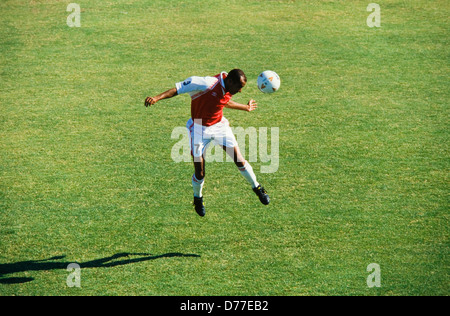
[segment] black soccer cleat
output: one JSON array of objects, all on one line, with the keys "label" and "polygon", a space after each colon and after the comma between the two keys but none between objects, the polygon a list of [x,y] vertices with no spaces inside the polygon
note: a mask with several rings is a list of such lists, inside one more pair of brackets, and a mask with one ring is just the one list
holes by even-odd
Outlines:
[{"label": "black soccer cleat", "polygon": [[253,190],[259,198],[262,204],[267,205],[270,203],[270,199],[268,193],[267,195],[267,191],[261,185],[257,186],[259,187],[253,188]]},{"label": "black soccer cleat", "polygon": [[203,197],[195,197],[194,195],[194,200],[193,204],[198,215],[202,217],[205,216],[206,211],[205,210],[205,205],[203,201]]}]

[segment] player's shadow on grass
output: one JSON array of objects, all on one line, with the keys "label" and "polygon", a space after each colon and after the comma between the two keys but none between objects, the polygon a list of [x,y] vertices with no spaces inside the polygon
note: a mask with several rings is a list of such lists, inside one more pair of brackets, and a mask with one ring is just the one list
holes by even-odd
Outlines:
[{"label": "player's shadow on grass", "polygon": [[[72,262],[61,262],[55,261],[65,258],[65,256],[57,256],[41,260],[34,260],[11,263],[0,264],[0,284],[13,284],[29,282],[35,279],[34,278],[26,277],[13,277],[3,278],[5,275],[28,271],[45,271],[63,269],[67,269],[67,266],[71,263],[78,263],[81,269],[86,268],[105,268],[119,266],[139,262],[159,259],[161,258],[184,257],[200,257],[200,255],[194,254],[172,253],[168,253],[160,255],[153,255],[146,253],[119,253],[112,256],[85,262],[84,263]],[[130,258],[130,256],[140,256],[136,258]],[[122,259],[127,256],[129,258]]]}]

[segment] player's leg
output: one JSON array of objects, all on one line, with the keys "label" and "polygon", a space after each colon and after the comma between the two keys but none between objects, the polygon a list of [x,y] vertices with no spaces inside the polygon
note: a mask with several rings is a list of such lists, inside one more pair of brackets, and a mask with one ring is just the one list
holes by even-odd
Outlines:
[{"label": "player's leg", "polygon": [[204,155],[200,157],[194,157],[194,167],[195,171],[192,177],[192,185],[194,193],[194,206],[197,214],[203,217],[206,213],[205,206],[203,199],[202,191],[204,182],[205,170],[205,162]]},{"label": "player's leg", "polygon": [[239,148],[239,146],[235,145],[237,146],[231,147],[222,146],[222,147],[225,151],[233,160],[240,172],[249,183],[251,184],[252,188],[256,188],[259,184],[256,179],[256,175],[255,175],[251,166],[243,157]]},{"label": "player's leg", "polygon": [[194,169],[194,173],[192,176],[192,184],[194,196],[194,204],[196,212],[201,216],[205,216],[205,207],[204,205],[202,191],[204,183],[205,171],[205,164],[204,153],[211,139],[205,139],[203,133],[203,128],[200,126],[195,126],[191,118],[186,125],[188,129],[189,133],[190,144],[191,150],[191,156],[193,157]]},{"label": "player's leg", "polygon": [[269,204],[270,200],[266,190],[258,183],[257,179],[252,167],[249,162],[244,159],[242,155],[238,145],[232,147],[222,146],[227,153],[233,160],[235,164],[238,168],[241,174],[251,185],[253,190],[263,204],[265,205]]},{"label": "player's leg", "polygon": [[192,183],[194,191],[194,196],[198,197],[202,197],[202,192],[205,174],[205,161],[204,156],[200,156],[202,157],[194,157],[194,173],[192,177]]},{"label": "player's leg", "polygon": [[257,195],[262,203],[266,205],[270,203],[270,199],[266,191],[258,182],[255,174],[251,165],[246,161],[242,155],[235,137],[226,118],[223,118],[221,123],[215,131],[215,143],[221,145],[222,147],[233,160],[242,175],[251,185],[253,190]]}]

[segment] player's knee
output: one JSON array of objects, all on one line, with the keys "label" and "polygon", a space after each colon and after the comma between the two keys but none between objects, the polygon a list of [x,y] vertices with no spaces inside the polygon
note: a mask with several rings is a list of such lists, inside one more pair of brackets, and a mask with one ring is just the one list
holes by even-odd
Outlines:
[{"label": "player's knee", "polygon": [[203,170],[196,170],[195,173],[195,177],[198,178],[196,179],[200,181],[204,179],[205,175],[205,171]]},{"label": "player's knee", "polygon": [[233,159],[236,165],[240,164],[244,164],[245,162],[245,160],[240,151],[241,150],[235,150],[233,153]]},{"label": "player's knee", "polygon": [[234,162],[235,163],[237,167],[243,167],[246,161],[240,152],[238,152],[236,153],[235,154],[233,158]]}]

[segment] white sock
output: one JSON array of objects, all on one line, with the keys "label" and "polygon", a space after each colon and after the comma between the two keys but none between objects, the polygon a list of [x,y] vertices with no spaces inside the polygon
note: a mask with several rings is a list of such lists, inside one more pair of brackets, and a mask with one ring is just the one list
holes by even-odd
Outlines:
[{"label": "white sock", "polygon": [[202,190],[204,182],[204,179],[200,180],[196,179],[195,174],[192,177],[192,184],[195,198],[196,197],[202,197]]},{"label": "white sock", "polygon": [[246,160],[242,168],[238,168],[240,172],[244,177],[252,186],[252,188],[255,188],[259,186],[259,184],[256,179],[256,175],[255,175],[251,166]]}]

